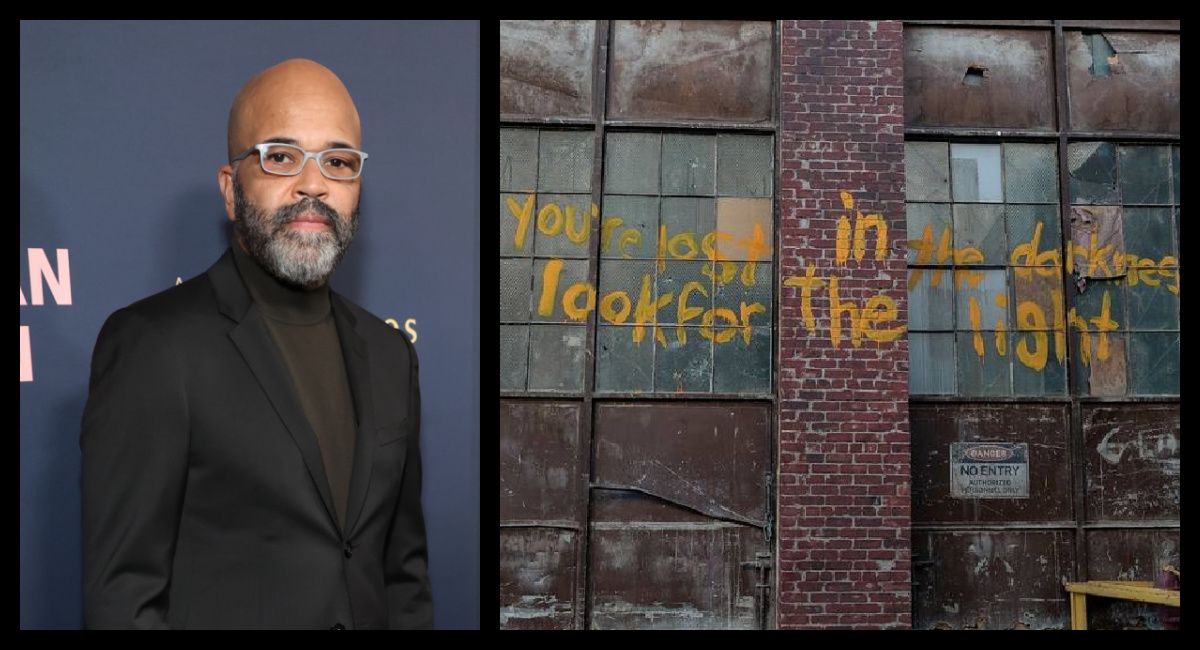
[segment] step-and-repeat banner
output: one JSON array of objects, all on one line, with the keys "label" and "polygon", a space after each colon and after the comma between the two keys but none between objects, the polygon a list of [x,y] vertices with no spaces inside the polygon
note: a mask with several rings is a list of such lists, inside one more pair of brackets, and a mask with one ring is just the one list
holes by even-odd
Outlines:
[{"label": "step-and-repeat banner", "polygon": [[101,325],[113,311],[204,272],[228,248],[231,232],[218,188],[217,169],[227,162],[226,131],[229,108],[241,87],[259,72],[290,58],[314,59],[337,74],[352,95],[362,120],[363,148],[371,156],[364,166],[359,231],[330,285],[413,339],[421,361],[423,494],[437,628],[479,627],[479,197],[479,24],[474,22],[22,22],[20,36],[20,368],[20,623],[22,628],[81,628],[80,423],[87,395],[91,355]]}]

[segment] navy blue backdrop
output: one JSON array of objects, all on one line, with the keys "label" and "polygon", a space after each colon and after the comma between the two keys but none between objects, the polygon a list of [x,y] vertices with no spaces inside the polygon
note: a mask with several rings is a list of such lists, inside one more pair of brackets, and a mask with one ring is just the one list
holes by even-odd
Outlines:
[{"label": "navy blue backdrop", "polygon": [[92,350],[101,324],[112,311],[206,270],[228,246],[229,229],[216,182],[217,168],[226,162],[226,121],[231,102],[244,83],[264,69],[292,57],[310,58],[334,70],[349,89],[361,116],[364,148],[371,156],[364,170],[360,229],[331,286],[414,337],[421,363],[424,500],[437,628],[479,627],[479,199],[479,23],[329,22],[153,22],[22,22],[20,33],[20,215],[22,376],[20,402],[20,623],[22,628],[77,628],[81,626],[79,435]]}]

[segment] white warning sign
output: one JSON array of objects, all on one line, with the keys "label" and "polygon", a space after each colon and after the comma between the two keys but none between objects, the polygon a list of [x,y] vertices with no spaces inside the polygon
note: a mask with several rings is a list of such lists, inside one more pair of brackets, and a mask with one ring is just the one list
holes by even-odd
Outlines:
[{"label": "white warning sign", "polygon": [[951,443],[950,484],[952,497],[976,499],[985,498],[1028,498],[1029,478],[1027,443],[973,443]]}]

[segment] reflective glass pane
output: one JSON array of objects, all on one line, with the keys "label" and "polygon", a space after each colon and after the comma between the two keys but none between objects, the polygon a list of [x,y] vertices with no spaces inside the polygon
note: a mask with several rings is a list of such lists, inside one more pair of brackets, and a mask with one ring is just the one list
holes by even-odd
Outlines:
[{"label": "reflective glass pane", "polygon": [[1127,251],[1135,254],[1142,258],[1149,258],[1158,261],[1164,256],[1179,257],[1174,242],[1170,208],[1140,208],[1126,207],[1124,211],[1124,239]]},{"label": "reflective glass pane", "polygon": [[953,143],[951,147],[951,173],[954,202],[1003,202],[1001,178],[1001,145],[982,145]]},{"label": "reflective glass pane", "polygon": [[1167,333],[1130,333],[1130,377],[1132,385],[1131,393],[1148,395],[1167,394],[1180,394],[1180,335],[1177,331]]},{"label": "reflective glass pane", "polygon": [[[1138,273],[1137,282],[1127,287],[1128,297],[1128,328],[1132,330],[1179,330],[1179,297],[1168,290],[1169,280],[1160,276],[1157,269],[1130,269],[1129,273]],[[1145,282],[1147,278],[1159,286]]]},{"label": "reflective glass pane", "polygon": [[1119,149],[1121,192],[1123,204],[1169,204],[1171,200],[1170,153],[1168,146],[1138,146],[1122,145]]}]

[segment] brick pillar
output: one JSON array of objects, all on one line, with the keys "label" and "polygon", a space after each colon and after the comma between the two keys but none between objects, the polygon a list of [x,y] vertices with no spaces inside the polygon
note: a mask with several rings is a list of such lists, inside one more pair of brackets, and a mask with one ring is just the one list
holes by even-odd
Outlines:
[{"label": "brick pillar", "polygon": [[[782,21],[779,213],[779,257],[782,289],[779,310],[779,392],[780,454],[778,536],[778,624],[780,628],[906,628],[911,626],[910,446],[907,401],[907,316],[905,248],[902,24],[895,21]],[[876,247],[886,227],[885,246]]]}]

